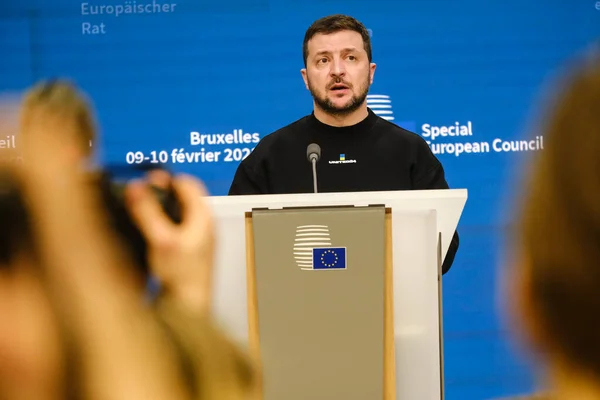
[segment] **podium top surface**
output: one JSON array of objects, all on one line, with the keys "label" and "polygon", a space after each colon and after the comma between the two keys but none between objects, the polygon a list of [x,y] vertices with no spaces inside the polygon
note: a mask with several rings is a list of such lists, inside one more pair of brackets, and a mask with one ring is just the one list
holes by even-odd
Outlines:
[{"label": "podium top surface", "polygon": [[355,206],[366,206],[374,204],[383,204],[389,207],[398,208],[405,208],[411,210],[439,209],[448,207],[453,208],[458,207],[457,213],[461,213],[468,196],[467,189],[442,189],[438,190],[377,191],[321,193],[243,195],[229,196],[208,196],[209,202],[217,215],[227,210],[238,212],[250,211],[254,208],[269,208],[276,209],[286,207],[351,205]]},{"label": "podium top surface", "polygon": [[437,225],[438,230],[442,235],[442,257],[446,255],[450,241],[456,229],[466,202],[468,194],[467,189],[441,189],[437,190],[417,190],[395,191],[316,193],[259,195],[214,196],[208,197],[210,206],[217,221],[224,219],[239,218],[242,222],[246,213],[258,208],[279,209],[293,207],[342,206],[355,206],[384,205],[392,209],[392,219],[394,213],[416,211],[436,211]]}]

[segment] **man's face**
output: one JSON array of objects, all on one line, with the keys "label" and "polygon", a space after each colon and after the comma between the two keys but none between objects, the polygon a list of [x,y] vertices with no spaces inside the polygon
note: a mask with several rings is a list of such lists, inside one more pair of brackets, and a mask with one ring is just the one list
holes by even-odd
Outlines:
[{"label": "man's face", "polygon": [[328,114],[341,116],[349,114],[359,108],[364,102],[373,79],[375,64],[369,62],[367,53],[364,48],[362,37],[357,31],[340,31],[332,34],[316,34],[308,43],[308,50],[307,67],[301,71],[306,86],[312,95],[316,105]]}]

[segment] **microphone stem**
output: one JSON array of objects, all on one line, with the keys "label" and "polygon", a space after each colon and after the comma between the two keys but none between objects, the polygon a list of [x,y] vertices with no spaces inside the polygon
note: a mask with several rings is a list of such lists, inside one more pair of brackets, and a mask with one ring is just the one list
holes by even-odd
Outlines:
[{"label": "microphone stem", "polygon": [[316,160],[313,156],[312,161],[313,179],[314,193],[317,193],[317,181],[316,164]]}]

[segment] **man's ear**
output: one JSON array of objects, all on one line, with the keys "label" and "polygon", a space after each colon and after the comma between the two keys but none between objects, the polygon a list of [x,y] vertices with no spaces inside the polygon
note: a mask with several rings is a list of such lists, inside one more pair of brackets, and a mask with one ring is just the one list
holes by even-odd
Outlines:
[{"label": "man's ear", "polygon": [[371,63],[370,66],[370,84],[373,84],[375,71],[376,69],[376,65],[375,63]]},{"label": "man's ear", "polygon": [[308,83],[307,72],[306,68],[302,68],[304,69],[301,69],[301,74],[307,90],[309,89]]}]

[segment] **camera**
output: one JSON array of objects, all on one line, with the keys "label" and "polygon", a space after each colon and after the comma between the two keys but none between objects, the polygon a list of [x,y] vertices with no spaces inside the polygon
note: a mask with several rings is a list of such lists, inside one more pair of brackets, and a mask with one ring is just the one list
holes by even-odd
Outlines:
[{"label": "camera", "polygon": [[[144,279],[150,277],[150,268],[147,256],[147,241],[131,217],[125,205],[124,194],[127,183],[127,174],[130,178],[143,174],[152,170],[161,169],[154,165],[141,164],[136,166],[104,168],[93,172],[89,172],[87,177],[89,184],[94,185],[99,189],[101,203],[108,218],[108,224],[116,236],[118,240],[133,259],[137,271]],[[32,221],[27,209],[26,203],[20,191],[17,182],[6,172],[0,171],[0,248],[0,268],[6,268],[12,262],[19,252],[27,252],[35,257],[36,248],[32,232]],[[181,214],[180,205],[174,190],[170,187],[166,189],[150,186],[153,192],[166,215],[175,223],[181,222]],[[78,243],[72,243],[75,248]]]}]

